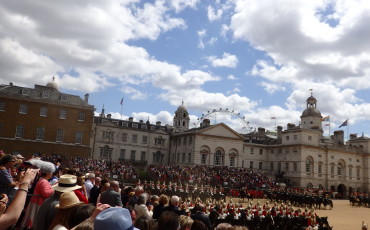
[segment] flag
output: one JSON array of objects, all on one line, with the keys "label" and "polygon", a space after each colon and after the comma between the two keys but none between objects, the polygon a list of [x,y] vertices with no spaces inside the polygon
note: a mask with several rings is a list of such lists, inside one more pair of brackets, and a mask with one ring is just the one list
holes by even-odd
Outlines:
[{"label": "flag", "polygon": [[324,117],[323,116],[322,121],[329,121],[330,119],[330,114],[329,116]]},{"label": "flag", "polygon": [[124,98],[122,98],[120,102],[121,107],[123,104],[123,102]]},{"label": "flag", "polygon": [[276,117],[271,117],[271,119],[276,119]]},{"label": "flag", "polygon": [[343,124],[338,127],[341,128],[343,126],[347,126],[348,124],[348,118],[346,121],[342,123]]},{"label": "flag", "polygon": [[325,126],[330,126],[330,122],[329,124],[325,124]]}]

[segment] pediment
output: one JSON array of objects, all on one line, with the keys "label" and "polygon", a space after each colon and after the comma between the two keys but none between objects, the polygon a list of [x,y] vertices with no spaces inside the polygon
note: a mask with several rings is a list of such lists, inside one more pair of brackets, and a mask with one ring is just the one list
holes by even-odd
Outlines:
[{"label": "pediment", "polygon": [[219,124],[210,126],[198,132],[198,134],[223,137],[231,138],[242,139],[243,141],[243,137],[238,133],[232,129],[228,126],[223,123],[221,123]]}]

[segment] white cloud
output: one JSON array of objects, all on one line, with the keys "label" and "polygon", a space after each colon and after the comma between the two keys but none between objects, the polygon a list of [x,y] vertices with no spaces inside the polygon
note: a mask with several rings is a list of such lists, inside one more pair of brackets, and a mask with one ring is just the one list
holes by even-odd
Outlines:
[{"label": "white cloud", "polygon": [[231,74],[232,75],[228,75],[227,78],[227,79],[232,80],[237,80],[238,78]]},{"label": "white cloud", "polygon": [[277,84],[270,83],[263,81],[260,83],[261,85],[265,90],[266,91],[270,94],[272,94],[276,92],[277,91],[285,91],[285,87],[281,86]]},{"label": "white cloud", "polygon": [[370,51],[370,42],[367,38],[370,33],[370,28],[366,23],[370,18],[370,5],[368,1],[334,0],[325,1],[321,0],[313,1],[296,0],[293,8],[290,1],[278,0],[280,1],[270,0],[257,1],[249,0],[238,0],[236,4],[235,13],[232,17],[230,28],[233,32],[234,38],[244,40],[256,48],[265,52],[272,61],[260,60],[251,72],[274,82],[290,82],[305,79],[313,81],[330,81],[334,84],[344,84],[345,79],[352,78],[350,87],[359,88],[369,88],[370,84],[360,85],[353,79],[358,79],[362,82],[370,79],[370,66],[364,63],[369,63]]},{"label": "white cloud", "polygon": [[217,9],[217,10],[213,8],[213,7],[209,5],[207,9],[208,14],[207,12],[208,20],[210,21],[214,21],[220,19],[221,19],[221,18],[223,14],[223,13],[222,9]]},{"label": "white cloud", "polygon": [[125,94],[130,95],[131,99],[136,100],[143,100],[147,99],[147,97],[148,95],[134,88],[129,86],[126,86],[122,88],[122,90]]},{"label": "white cloud", "polygon": [[170,2],[173,8],[174,7],[176,11],[177,12],[181,11],[188,7],[192,8],[196,8],[197,3],[198,5],[199,0],[171,0]]},{"label": "white cloud", "polygon": [[198,44],[198,48],[204,49],[205,47],[203,40],[203,39],[206,35],[206,30],[202,29],[204,30],[201,30],[197,32],[199,40]]},{"label": "white cloud", "polygon": [[213,67],[225,67],[234,68],[237,66],[238,62],[238,58],[234,55],[232,55],[228,53],[224,53],[222,58],[218,59],[215,56],[211,56],[207,57],[208,61],[210,62]]}]

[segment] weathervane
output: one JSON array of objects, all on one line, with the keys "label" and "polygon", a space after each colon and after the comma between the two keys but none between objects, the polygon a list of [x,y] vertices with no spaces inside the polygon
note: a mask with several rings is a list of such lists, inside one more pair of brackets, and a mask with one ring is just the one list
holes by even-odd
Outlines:
[{"label": "weathervane", "polygon": [[311,96],[313,96],[313,89],[309,89],[310,92],[311,90]]}]

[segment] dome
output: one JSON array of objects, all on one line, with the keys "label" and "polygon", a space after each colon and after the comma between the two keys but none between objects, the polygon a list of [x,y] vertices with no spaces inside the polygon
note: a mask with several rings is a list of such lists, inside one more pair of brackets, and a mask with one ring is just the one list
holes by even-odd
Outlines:
[{"label": "dome", "polygon": [[52,81],[48,82],[46,85],[46,87],[48,87],[52,88],[56,90],[60,89],[59,88],[58,84],[55,82],[55,77],[53,77]]},{"label": "dome", "polygon": [[178,113],[185,113],[183,112],[188,113],[187,109],[186,108],[183,104],[185,103],[183,102],[182,101],[182,105],[179,106],[176,111]]},{"label": "dome", "polygon": [[301,117],[309,117],[307,116],[314,117],[320,117],[321,119],[322,115],[321,117],[321,113],[318,109],[312,107],[305,109],[303,112]]},{"label": "dome", "polygon": [[307,102],[311,104],[318,102],[317,101],[317,99],[315,97],[311,96],[308,98],[307,97]]}]

